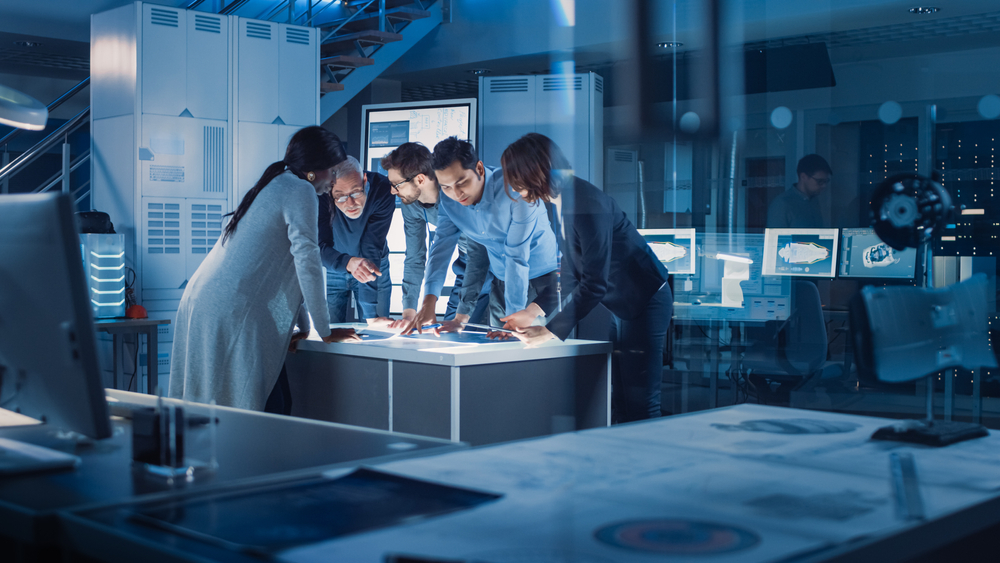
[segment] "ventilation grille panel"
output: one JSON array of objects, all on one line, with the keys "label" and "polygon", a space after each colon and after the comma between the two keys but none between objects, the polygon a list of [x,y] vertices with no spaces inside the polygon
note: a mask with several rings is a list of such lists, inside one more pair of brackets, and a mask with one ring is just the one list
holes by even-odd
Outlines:
[{"label": "ventilation grille panel", "polygon": [[271,32],[271,26],[266,24],[257,23],[248,21],[246,24],[246,37],[268,40],[272,39]]},{"label": "ventilation grille panel", "polygon": [[498,79],[490,80],[490,93],[528,92],[528,78],[519,78],[515,79]]},{"label": "ventilation grille panel", "polygon": [[213,17],[195,14],[195,28],[197,31],[201,31],[219,34],[221,31],[221,19]]},{"label": "ventilation grille panel", "polygon": [[574,90],[578,91],[583,89],[583,76],[556,76],[543,78],[542,91],[561,91]]},{"label": "ventilation grille panel", "polygon": [[179,20],[179,16],[177,12],[153,7],[155,8],[151,8],[150,17],[150,23],[156,25],[160,25],[178,28]]},{"label": "ventilation grille panel", "polygon": [[619,162],[625,162],[630,163],[634,162],[634,153],[626,151],[614,151],[614,161]]},{"label": "ventilation grille panel", "polygon": [[600,75],[594,74],[594,80],[595,90],[599,93],[603,94],[603,84],[604,80]]},{"label": "ventilation grille panel", "polygon": [[223,184],[224,156],[224,127],[205,126],[204,131],[204,180],[203,191],[213,193],[221,193],[225,190]]},{"label": "ventilation grille panel", "polygon": [[291,43],[305,45],[310,45],[310,35],[308,30],[293,28],[286,28],[286,42]]},{"label": "ventilation grille panel", "polygon": [[180,254],[180,203],[148,203],[147,208],[148,228],[146,233],[147,237],[147,253],[152,254]]},{"label": "ventilation grille panel", "polygon": [[221,235],[222,215],[222,204],[191,204],[191,236],[192,254],[199,255],[206,255]]}]

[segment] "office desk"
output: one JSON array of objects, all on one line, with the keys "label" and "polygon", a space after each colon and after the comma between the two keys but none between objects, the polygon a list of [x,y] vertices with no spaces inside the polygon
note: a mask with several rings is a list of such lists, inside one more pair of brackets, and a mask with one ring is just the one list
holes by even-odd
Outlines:
[{"label": "office desk", "polygon": [[[329,468],[423,454],[438,449],[450,450],[460,446],[451,442],[221,407],[217,407],[217,455],[219,466],[215,474],[173,487],[162,480],[131,469],[131,420],[113,417],[113,437],[88,444],[75,445],[44,425],[0,428],[0,436],[68,451],[83,458],[77,470],[0,478],[0,537],[27,545],[51,545],[54,540],[55,513],[61,510],[173,494],[179,491],[194,491],[243,486],[247,484],[314,474]],[[108,397],[130,405],[153,406],[157,398],[141,394],[107,390]],[[189,445],[205,437],[208,430],[204,427],[190,432],[186,441]],[[207,414],[208,406],[190,403],[189,411],[198,414]]]},{"label": "office desk", "polygon": [[476,445],[610,425],[610,343],[578,340],[552,341],[536,348],[528,348],[518,341],[494,342],[470,333],[375,339],[360,343],[324,343],[316,339],[299,342],[299,353],[289,355],[286,360],[292,395],[292,413],[296,416],[467,442]]},{"label": "office desk", "polygon": [[[656,560],[767,561],[900,561],[953,542],[1000,522],[1000,438],[996,435],[939,449],[867,440],[871,433],[889,420],[775,407],[743,405],[693,414],[383,463],[377,469],[411,477],[504,494],[500,500],[465,511],[284,550],[276,554],[282,561],[300,563],[339,561],[382,563],[385,553],[403,553],[435,560],[506,562],[523,561],[639,562]],[[92,538],[91,544],[129,541],[136,561],[184,551],[192,561],[206,544],[127,522],[110,527],[95,510],[67,515],[77,536]],[[895,513],[888,460],[890,452],[911,452],[916,462],[927,520],[901,520]],[[231,552],[209,560],[254,561],[249,556]]]},{"label": "office desk", "polygon": [[[96,319],[94,324],[97,331],[112,334],[113,356],[113,378],[112,387],[118,389],[119,377],[122,373],[122,368],[119,362],[119,358],[122,347],[122,336],[126,334],[145,334],[147,345],[146,363],[147,369],[147,393],[156,394],[158,386],[158,332],[160,325],[170,324],[170,319],[145,319]],[[140,386],[137,380],[136,389]]]}]

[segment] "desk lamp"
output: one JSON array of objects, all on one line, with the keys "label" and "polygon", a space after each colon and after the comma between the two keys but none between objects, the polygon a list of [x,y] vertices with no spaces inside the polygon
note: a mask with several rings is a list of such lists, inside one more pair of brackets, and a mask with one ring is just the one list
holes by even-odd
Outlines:
[{"label": "desk lamp", "polygon": [[927,419],[905,421],[877,430],[872,439],[913,442],[939,446],[987,435],[986,429],[978,424],[933,420],[933,374],[957,367],[972,369],[998,366],[990,346],[987,316],[983,306],[987,297],[986,277],[980,274],[960,283],[938,289],[931,287],[933,279],[931,240],[953,218],[954,210],[950,195],[938,182],[913,174],[901,174],[886,179],[873,193],[870,206],[871,223],[880,239],[894,249],[917,248],[919,256],[923,256],[924,287],[866,287],[862,289],[858,307],[852,312],[855,342],[860,355],[858,363],[871,365],[878,379],[887,382],[905,382],[927,377]]}]

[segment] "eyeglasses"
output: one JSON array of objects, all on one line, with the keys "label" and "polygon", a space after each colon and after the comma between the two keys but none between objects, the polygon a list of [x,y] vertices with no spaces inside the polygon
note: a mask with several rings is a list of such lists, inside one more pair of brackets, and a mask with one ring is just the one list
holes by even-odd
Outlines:
[{"label": "eyeglasses", "polygon": [[391,190],[394,191],[398,190],[399,186],[400,186],[407,183],[411,181],[415,178],[415,175],[401,181],[401,182],[394,184],[391,185]]},{"label": "eyeglasses", "polygon": [[818,178],[814,176],[809,176],[818,186],[823,187],[828,186],[831,182],[831,178],[827,177],[823,178],[823,177]]},{"label": "eyeglasses", "polygon": [[338,197],[333,200],[338,204],[342,204],[346,202],[350,198],[356,200],[361,198],[365,195],[363,191],[359,190],[351,193],[347,195]]}]

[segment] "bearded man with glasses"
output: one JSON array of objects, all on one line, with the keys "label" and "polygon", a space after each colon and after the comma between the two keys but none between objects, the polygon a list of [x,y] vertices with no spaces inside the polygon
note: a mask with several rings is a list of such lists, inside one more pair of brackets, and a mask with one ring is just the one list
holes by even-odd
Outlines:
[{"label": "bearded man with glasses", "polygon": [[352,293],[357,304],[358,320],[365,320],[388,316],[391,292],[387,237],[395,207],[395,200],[389,180],[381,174],[363,171],[361,165],[354,157],[348,156],[346,160],[332,169],[331,191],[320,198],[319,213],[319,243],[323,264],[327,269],[327,299],[331,323],[339,323],[348,320],[347,305]]},{"label": "bearded man with glasses", "polygon": [[802,158],[797,165],[797,183],[773,200],[768,207],[767,228],[819,228],[827,225],[823,218],[819,196],[830,184],[832,177],[832,171],[827,161],[819,154],[811,154]]}]

